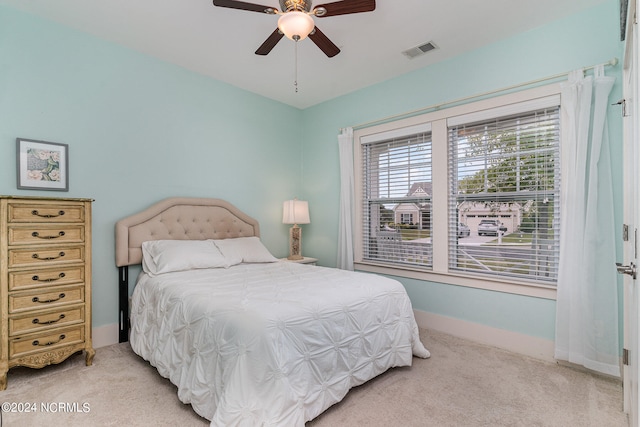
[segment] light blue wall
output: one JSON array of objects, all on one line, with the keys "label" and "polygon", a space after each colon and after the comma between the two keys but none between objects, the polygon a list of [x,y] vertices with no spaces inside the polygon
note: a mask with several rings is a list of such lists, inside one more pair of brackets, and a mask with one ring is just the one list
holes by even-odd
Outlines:
[{"label": "light blue wall", "polygon": [[[313,223],[305,227],[305,254],[320,258],[324,265],[334,266],[336,257],[339,199],[339,163],[337,147],[337,134],[340,128],[357,125],[436,104],[525,82],[587,66],[606,62],[615,57],[622,58],[622,45],[619,40],[618,0],[611,0],[598,7],[446,61],[304,110],[304,197],[309,201]],[[411,297],[414,308],[552,340],[555,326],[555,301],[401,278]],[[621,224],[622,198],[622,139],[620,111],[615,107],[610,109],[609,118],[615,175],[614,179],[617,220]],[[615,102],[621,97],[620,69],[620,65],[606,71],[618,79],[611,98]]]},{"label": "light blue wall", "polygon": [[[301,111],[78,32],[0,6],[0,194],[94,197],[94,326],[117,323],[117,272],[113,259],[113,226],[115,221],[165,197],[177,195],[226,198],[260,221],[264,241],[276,256],[285,256],[287,249],[287,227],[280,223],[282,200],[295,196],[309,200],[313,223],[304,226],[304,254],[320,258],[322,265],[335,266],[339,197],[339,168],[336,136],[339,129],[442,102],[622,57],[622,46],[618,39],[618,0],[610,0],[599,7],[453,59]],[[402,278],[415,308],[553,340],[555,305],[552,301]],[[15,174],[15,137],[63,142],[70,145],[70,192],[16,191]],[[621,123],[618,111],[612,108],[610,117],[616,189],[621,189]],[[612,100],[620,97],[620,66],[607,72],[618,77]],[[621,219],[621,190],[614,193],[619,224]],[[290,117],[286,127],[280,126],[280,117]]]},{"label": "light blue wall", "polygon": [[[94,198],[93,275],[94,327],[117,323],[117,271],[114,261],[114,222],[168,196],[213,197],[227,199],[260,221],[264,243],[278,257],[288,253],[287,226],[281,224],[282,201],[300,194],[301,156],[299,116],[301,111],[61,26],[0,6],[0,194]],[[44,140],[69,144],[70,192],[16,191],[15,137]],[[281,126],[281,117],[288,117],[287,126]]]}]

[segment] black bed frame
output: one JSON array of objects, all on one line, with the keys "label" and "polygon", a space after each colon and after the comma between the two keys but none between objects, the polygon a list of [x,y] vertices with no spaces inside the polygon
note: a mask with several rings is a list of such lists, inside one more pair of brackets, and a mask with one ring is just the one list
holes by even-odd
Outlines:
[{"label": "black bed frame", "polygon": [[119,267],[119,343],[126,342],[128,341],[128,336],[130,325],[128,306],[128,266]]}]

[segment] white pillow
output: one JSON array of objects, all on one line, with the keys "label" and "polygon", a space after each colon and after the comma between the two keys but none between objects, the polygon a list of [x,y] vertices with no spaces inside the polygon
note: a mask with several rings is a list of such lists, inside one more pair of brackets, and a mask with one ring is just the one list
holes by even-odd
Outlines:
[{"label": "white pillow", "polygon": [[142,243],[143,260],[142,267],[145,272],[152,275],[194,269],[228,267],[230,266],[218,249],[210,240],[158,240],[154,241],[147,241]]},{"label": "white pillow", "polygon": [[212,240],[227,260],[230,265],[238,264],[242,262],[249,263],[259,263],[276,262],[278,261],[261,242],[259,238],[255,237],[245,237],[216,240]]}]

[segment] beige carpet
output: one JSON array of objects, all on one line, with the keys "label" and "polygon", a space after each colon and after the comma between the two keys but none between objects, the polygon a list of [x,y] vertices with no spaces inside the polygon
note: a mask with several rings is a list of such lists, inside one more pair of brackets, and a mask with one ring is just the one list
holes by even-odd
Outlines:
[{"label": "beige carpet", "polygon": [[[350,391],[345,399],[308,424],[308,427],[363,426],[474,426],[627,426],[627,417],[622,411],[622,389],[621,382],[550,363],[543,362],[432,331],[421,330],[422,340],[433,355],[430,360],[415,359],[412,367],[393,369],[365,384]],[[14,410],[21,403],[35,404],[35,412],[2,413],[2,426],[206,426],[208,422],[194,413],[189,405],[182,404],[177,397],[177,389],[140,358],[125,343],[98,349],[92,367],[84,367],[84,356],[76,355],[59,365],[40,370],[16,368],[9,371],[7,391],[0,392],[0,402],[16,403]]]}]

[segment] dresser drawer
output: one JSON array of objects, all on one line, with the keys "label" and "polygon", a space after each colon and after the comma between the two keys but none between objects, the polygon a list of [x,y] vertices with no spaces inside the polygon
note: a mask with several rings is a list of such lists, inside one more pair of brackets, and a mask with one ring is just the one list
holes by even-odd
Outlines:
[{"label": "dresser drawer", "polygon": [[85,238],[84,231],[84,226],[80,225],[61,224],[57,226],[43,225],[34,225],[27,227],[9,227],[8,242],[9,246],[18,245],[50,244],[57,243],[83,243]]},{"label": "dresser drawer", "polygon": [[62,202],[53,204],[31,203],[20,203],[10,202],[8,205],[8,223],[83,223],[85,220],[85,215],[84,206],[80,205],[67,205]]},{"label": "dresser drawer", "polygon": [[67,267],[48,269],[32,270],[25,272],[9,272],[9,291],[24,290],[30,289],[36,287],[40,288],[78,283],[83,283],[85,279],[84,277],[85,271],[84,266],[71,266]]},{"label": "dresser drawer", "polygon": [[61,246],[42,248],[18,249],[9,249],[9,268],[14,268],[34,266],[42,266],[54,264],[80,262],[84,262],[84,246],[72,245],[74,246]]},{"label": "dresser drawer", "polygon": [[61,328],[54,330],[50,330],[30,335],[13,338],[9,340],[9,359],[16,358],[30,353],[47,351],[53,349],[72,344],[81,343],[84,341],[84,325],[80,325],[70,328]]},{"label": "dresser drawer", "polygon": [[72,287],[62,287],[36,291],[32,292],[24,292],[9,294],[9,314],[24,312],[30,310],[38,310],[55,307],[84,302],[84,286],[76,286]]},{"label": "dresser drawer", "polygon": [[66,326],[74,324],[84,323],[84,306],[78,306],[74,307],[66,307],[53,311],[48,310],[44,311],[31,313],[27,315],[12,317],[9,318],[9,335],[12,336],[22,334],[38,332],[43,330]]}]

